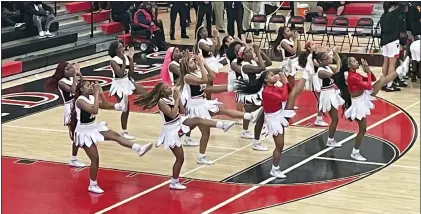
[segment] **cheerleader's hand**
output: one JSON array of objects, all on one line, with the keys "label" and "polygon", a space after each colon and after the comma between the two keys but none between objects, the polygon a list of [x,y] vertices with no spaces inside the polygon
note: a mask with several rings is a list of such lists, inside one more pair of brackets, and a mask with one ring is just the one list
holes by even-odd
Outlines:
[{"label": "cheerleader's hand", "polygon": [[365,59],[361,59],[361,63],[362,65],[361,66],[364,72],[368,73],[369,71],[370,73],[370,69],[368,64],[366,60]]},{"label": "cheerleader's hand", "polygon": [[293,36],[293,39],[296,40],[299,38],[300,34],[297,32],[295,32]]},{"label": "cheerleader's hand", "polygon": [[279,81],[283,84],[288,84],[288,80],[286,76],[282,73],[277,74],[279,75]]},{"label": "cheerleader's hand", "polygon": [[200,56],[198,55],[194,55],[194,59],[196,62],[196,63],[200,65],[201,63],[202,65],[202,60]]},{"label": "cheerleader's hand", "polygon": [[134,47],[131,47],[129,48],[128,57],[133,59],[135,52]]},{"label": "cheerleader's hand", "polygon": [[218,38],[220,36],[218,31],[219,30],[215,29],[213,31],[213,36],[214,38]]},{"label": "cheerleader's hand", "polygon": [[99,95],[100,93],[101,87],[96,83],[95,82],[92,86],[93,91],[94,95]]},{"label": "cheerleader's hand", "polygon": [[172,97],[173,95],[174,100],[178,100],[180,97],[180,93],[177,88],[174,87],[172,90],[173,90]]},{"label": "cheerleader's hand", "polygon": [[254,44],[253,43],[253,48],[255,53],[258,54],[256,53],[260,53],[260,47],[258,45]]}]

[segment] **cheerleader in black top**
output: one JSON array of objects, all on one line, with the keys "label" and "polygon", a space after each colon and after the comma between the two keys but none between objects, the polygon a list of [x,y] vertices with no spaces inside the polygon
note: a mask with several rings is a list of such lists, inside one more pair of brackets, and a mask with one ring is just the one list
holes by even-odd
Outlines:
[{"label": "cheerleader in black top", "polygon": [[167,149],[171,149],[176,158],[173,168],[173,176],[169,187],[172,189],[186,189],[186,187],[179,182],[179,176],[184,160],[184,152],[181,143],[181,136],[193,130],[196,126],[207,127],[215,127],[226,131],[234,125],[234,122],[226,122],[203,119],[198,117],[181,116],[179,115],[184,113],[184,108],[181,103],[180,95],[177,89],[171,90],[169,87],[162,83],[158,83],[151,92],[138,98],[134,103],[146,109],[149,109],[157,105],[163,120],[163,128],[160,136],[156,143],[156,147],[162,146]]},{"label": "cheerleader in black top", "polygon": [[108,141],[114,141],[125,147],[130,148],[136,152],[140,156],[142,156],[150,150],[153,144],[140,145],[132,142],[107,127],[105,122],[96,123],[95,119],[100,109],[114,109],[119,111],[123,111],[127,110],[126,102],[127,104],[127,97],[123,98],[123,102],[119,103],[112,103],[108,102],[103,93],[101,88],[98,84],[94,84],[87,81],[82,81],[77,87],[69,126],[75,145],[83,148],[91,161],[90,170],[90,183],[88,189],[88,191],[95,193],[103,193],[104,191],[98,186],[97,179],[97,173],[99,166],[99,156],[97,146],[98,142],[107,140]]},{"label": "cheerleader in black top", "polygon": [[[80,82],[82,78],[82,74],[80,72],[80,68],[78,64],[71,64],[67,62],[60,62],[57,67],[55,72],[46,82],[46,90],[52,92],[58,89],[62,97],[64,104],[64,125],[67,126],[69,125],[71,112],[74,100],[74,94],[75,94],[78,82]],[[78,147],[72,142],[72,156],[70,160],[70,165],[76,167],[85,167],[86,165],[82,162],[77,159]]]}]

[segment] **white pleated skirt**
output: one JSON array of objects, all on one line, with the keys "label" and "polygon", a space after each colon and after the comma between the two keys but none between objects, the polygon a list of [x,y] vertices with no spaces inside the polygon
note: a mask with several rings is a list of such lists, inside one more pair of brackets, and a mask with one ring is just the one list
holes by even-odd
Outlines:
[{"label": "white pleated skirt", "polygon": [[71,117],[71,112],[73,105],[73,101],[69,101],[66,103],[64,103],[64,126],[67,126],[69,124]]},{"label": "white pleated skirt", "polygon": [[344,101],[340,95],[340,91],[332,87],[333,88],[326,89],[322,89],[320,92],[319,102],[318,106],[320,112],[321,110],[324,114],[325,113],[330,111],[332,107],[336,109],[339,109],[339,106],[344,104],[345,101]]},{"label": "white pleated skirt", "polygon": [[104,141],[104,136],[99,132],[105,132],[110,130],[107,126],[107,122],[102,122],[98,123],[96,122],[92,122],[94,123],[86,124],[77,124],[74,135],[74,141],[75,145],[81,147],[85,146],[90,147],[94,144],[98,144],[98,142],[103,141]]},{"label": "white pleated skirt", "polygon": [[193,117],[198,117],[204,119],[211,119],[212,117],[209,112],[215,113],[219,112],[219,106],[217,105],[223,104],[217,100],[208,100],[204,98],[190,98],[187,100],[186,107],[186,111],[188,116]]},{"label": "white pleated skirt", "polygon": [[258,93],[254,94],[240,94],[240,92],[237,96],[237,101],[238,103],[249,104],[253,104],[257,106],[261,106],[262,104],[262,95],[263,87]]},{"label": "white pleated skirt", "polygon": [[350,107],[345,111],[344,116],[348,119],[353,120],[357,119],[360,120],[371,114],[371,109],[372,111],[375,107],[374,103],[372,101],[377,99],[371,95],[372,91],[366,90],[361,96],[355,97],[352,98],[352,103]]},{"label": "white pleated skirt", "polygon": [[228,91],[232,91],[234,89],[235,85],[235,81],[237,78],[236,74],[235,73],[235,72],[230,70],[229,72],[228,70],[228,79],[227,83],[228,83],[227,85]]},{"label": "white pleated skirt", "polygon": [[110,96],[112,96],[116,95],[121,98],[125,95],[127,95],[128,96],[133,94],[133,92],[136,88],[132,81],[127,77],[123,78],[114,79],[109,90]]},{"label": "white pleated skirt", "polygon": [[296,115],[295,111],[291,110],[284,110],[285,106],[285,103],[283,103],[282,109],[281,109],[274,113],[265,113],[265,121],[269,135],[276,136],[281,135],[284,133],[284,129],[288,127],[289,123],[287,119],[292,118]]},{"label": "white pleated skirt", "polygon": [[190,127],[183,124],[184,121],[190,117],[188,116],[182,116],[177,120],[170,123],[164,124],[160,135],[156,143],[156,147],[158,147],[163,146],[165,149],[177,147],[181,147],[182,143],[181,142],[181,137],[182,135],[187,133],[190,131]]},{"label": "white pleated skirt", "polygon": [[311,83],[312,91],[319,92],[321,92],[322,84],[322,80],[316,75],[318,74],[316,74],[312,76],[311,79]]},{"label": "white pleated skirt", "polygon": [[284,72],[286,76],[295,76],[297,72],[298,62],[298,57],[294,58],[287,58],[282,61],[280,67],[282,72]]},{"label": "white pleated skirt", "polygon": [[223,66],[220,62],[219,64],[219,59],[213,56],[212,57],[208,57],[204,59],[204,60],[209,67],[210,68],[216,73],[218,73],[221,68],[223,68]]}]

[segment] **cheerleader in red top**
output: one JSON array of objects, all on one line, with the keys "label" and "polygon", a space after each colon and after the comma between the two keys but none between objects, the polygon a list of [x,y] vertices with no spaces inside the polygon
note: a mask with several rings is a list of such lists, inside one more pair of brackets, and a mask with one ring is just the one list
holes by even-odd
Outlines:
[{"label": "cheerleader in red top", "polygon": [[[355,58],[351,57],[343,60],[343,65],[340,71],[332,76],[336,84],[341,91],[341,95],[345,101],[343,105],[344,112],[344,116],[351,121],[356,120],[359,127],[359,131],[356,137],[356,142],[351,154],[352,158],[359,161],[365,161],[366,159],[360,153],[359,149],[367,127],[367,121],[366,117],[371,114],[371,110],[375,107],[372,101],[381,88],[394,79],[399,75],[403,75],[405,72],[403,66],[399,66],[396,70],[396,72],[389,73],[386,77],[381,76],[377,82],[372,85],[372,81],[376,81],[376,78],[370,69],[367,63],[364,59],[361,59],[362,66],[361,66],[367,77],[364,76],[356,72],[360,66],[358,62]],[[348,76],[346,81],[344,71],[348,71]]]},{"label": "cheerleader in red top", "polygon": [[[273,176],[277,178],[286,178],[286,176],[279,168],[280,157],[284,146],[284,129],[289,126],[289,119],[295,116],[294,108],[295,100],[299,93],[299,89],[295,86],[291,91],[291,86],[284,74],[275,75],[275,71],[271,70],[263,71],[259,78],[250,81],[242,80],[237,80],[236,91],[246,94],[254,94],[262,90],[263,85],[264,87],[262,94],[262,103],[265,120],[269,134],[272,135],[275,142],[275,148],[273,152],[273,164],[270,173]],[[283,86],[278,86],[279,79]]]}]

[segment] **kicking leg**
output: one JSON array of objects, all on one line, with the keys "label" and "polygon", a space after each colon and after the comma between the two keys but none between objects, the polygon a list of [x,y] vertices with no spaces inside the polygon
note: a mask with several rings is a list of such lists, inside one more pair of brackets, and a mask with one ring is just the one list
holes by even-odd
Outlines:
[{"label": "kicking leg", "polygon": [[152,144],[151,143],[143,145],[131,142],[131,141],[123,137],[114,131],[110,130],[109,131],[103,132],[101,132],[105,139],[106,140],[114,141],[120,144],[121,146],[132,149],[132,150],[136,151],[139,156],[143,156],[145,154],[152,148]]},{"label": "kicking leg", "polygon": [[192,131],[195,127],[200,125],[209,127],[218,128],[224,130],[225,132],[231,128],[235,123],[236,122],[231,121],[227,122],[229,121],[224,122],[222,121],[217,121],[199,118],[200,117],[197,117],[193,118],[189,118],[184,121],[183,124],[189,126]]}]

